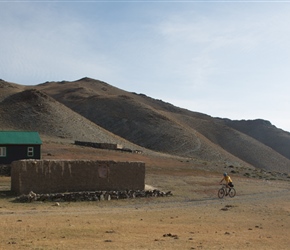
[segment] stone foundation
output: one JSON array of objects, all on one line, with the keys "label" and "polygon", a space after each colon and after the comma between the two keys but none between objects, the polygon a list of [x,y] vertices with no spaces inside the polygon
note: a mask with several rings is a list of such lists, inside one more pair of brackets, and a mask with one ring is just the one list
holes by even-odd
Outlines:
[{"label": "stone foundation", "polygon": [[85,191],[89,191],[134,190],[144,190],[145,184],[145,163],[141,162],[126,162],[104,161],[72,160],[20,160],[12,163],[11,172],[11,191],[17,194],[27,194],[31,191],[38,193],[74,192]]}]

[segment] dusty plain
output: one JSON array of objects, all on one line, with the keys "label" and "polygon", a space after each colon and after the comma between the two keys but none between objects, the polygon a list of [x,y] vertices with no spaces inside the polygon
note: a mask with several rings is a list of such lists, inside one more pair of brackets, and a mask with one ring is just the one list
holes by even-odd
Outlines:
[{"label": "dusty plain", "polygon": [[[128,161],[144,161],[146,165],[146,185],[164,191],[172,191],[173,196],[91,202],[62,202],[58,204],[50,202],[14,203],[15,196],[10,192],[10,177],[0,176],[0,224],[1,228],[0,243],[0,249],[165,249],[285,249],[289,249],[290,241],[290,179],[270,176],[257,176],[253,169],[235,169],[231,176],[235,184],[237,195],[233,198],[225,197],[219,200],[217,193],[223,171],[233,171],[233,169],[224,169],[224,166],[211,166],[207,163],[197,162],[192,159],[173,158],[155,155],[135,154],[83,148],[64,144],[46,143],[43,148],[43,158],[48,159],[106,159]],[[244,176],[246,170],[250,177]]]}]

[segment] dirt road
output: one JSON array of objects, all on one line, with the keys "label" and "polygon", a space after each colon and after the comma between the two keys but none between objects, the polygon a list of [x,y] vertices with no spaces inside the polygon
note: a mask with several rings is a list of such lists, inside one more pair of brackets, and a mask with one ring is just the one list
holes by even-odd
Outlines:
[{"label": "dirt road", "polygon": [[217,191],[216,178],[212,178],[197,176],[161,177],[153,175],[148,175],[147,182],[154,187],[158,183],[160,188],[167,190],[170,186],[174,195],[170,197],[158,198],[147,198],[127,200],[94,202],[62,203],[58,206],[51,202],[22,204],[11,202],[13,197],[5,197],[3,190],[0,202],[0,222],[2,233],[0,237],[0,249],[289,249],[290,241],[290,183],[285,181],[270,181],[242,178],[236,178],[237,197],[231,198],[217,199]]}]

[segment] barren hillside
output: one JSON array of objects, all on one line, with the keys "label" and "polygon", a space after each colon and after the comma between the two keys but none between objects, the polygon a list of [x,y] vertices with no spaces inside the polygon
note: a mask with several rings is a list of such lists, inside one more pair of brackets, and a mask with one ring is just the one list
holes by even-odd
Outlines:
[{"label": "barren hillside", "polygon": [[232,121],[228,119],[223,119],[223,121],[226,125],[231,127],[254,138],[275,150],[290,160],[290,133],[277,128],[268,121],[262,120],[261,119],[253,120]]},{"label": "barren hillside", "polygon": [[71,142],[75,140],[88,141],[94,141],[110,143],[119,143],[126,147],[133,149],[140,149],[140,147],[129,142],[109,132],[88,120],[40,91],[33,89],[29,89],[13,94],[9,94],[0,104],[0,129],[19,130],[28,130],[37,131],[42,135],[52,138],[64,138]]},{"label": "barren hillside", "polygon": [[48,82],[34,86],[24,86],[3,81],[0,82],[1,93],[0,106],[0,129],[35,130],[40,132],[42,136],[48,136],[52,138],[61,138],[71,140],[83,140],[95,142],[121,143],[126,147],[138,149],[148,149],[157,152],[194,159],[219,165],[253,166],[270,171],[290,172],[290,163],[289,156],[283,146],[287,146],[290,142],[289,133],[278,129],[271,125],[267,127],[263,126],[258,122],[231,121],[227,119],[214,118],[208,115],[176,107],[169,103],[154,99],[142,94],[131,93],[114,87],[104,82],[88,78],[84,78],[73,82]]},{"label": "barren hillside", "polygon": [[[88,78],[84,78],[77,81],[71,82],[48,82],[37,86],[37,88],[46,93],[88,119],[106,129],[134,143],[150,149],[176,155],[203,159],[207,161],[215,161],[236,164],[243,164],[246,162],[257,167],[269,170],[273,169],[283,172],[290,172],[290,160],[284,156],[274,147],[270,148],[268,144],[258,138],[244,132],[228,125],[220,119],[211,117],[207,115],[191,111],[176,107],[168,103],[145,96],[147,95],[133,93],[121,90],[101,81]],[[269,136],[264,132],[265,137]]]}]

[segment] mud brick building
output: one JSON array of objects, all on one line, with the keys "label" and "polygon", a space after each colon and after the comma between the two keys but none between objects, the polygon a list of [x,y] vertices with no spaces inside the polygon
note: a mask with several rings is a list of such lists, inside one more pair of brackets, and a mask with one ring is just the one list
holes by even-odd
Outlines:
[{"label": "mud brick building", "polygon": [[11,190],[17,194],[26,194],[32,191],[36,193],[76,192],[83,191],[91,191],[102,190],[106,191],[117,190],[144,190],[145,186],[145,163],[141,162],[127,162],[105,161],[77,160],[20,160],[12,163],[11,174]]}]

